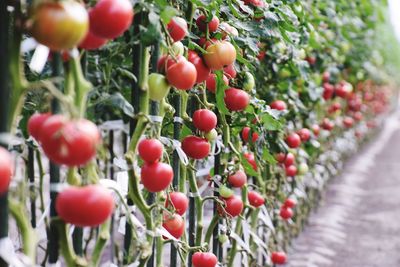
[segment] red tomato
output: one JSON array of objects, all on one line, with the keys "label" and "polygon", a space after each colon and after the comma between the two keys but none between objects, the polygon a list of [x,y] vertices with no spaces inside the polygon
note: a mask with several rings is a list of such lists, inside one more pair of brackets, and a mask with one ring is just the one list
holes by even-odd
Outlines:
[{"label": "red tomato", "polygon": [[28,132],[32,137],[38,141],[39,141],[39,138],[40,130],[43,124],[51,115],[50,113],[34,113],[29,119],[27,125]]},{"label": "red tomato", "polygon": [[61,115],[53,115],[44,122],[40,130],[39,139],[45,153],[51,161],[60,164],[64,164],[68,166],[79,166],[84,165],[90,161],[96,154],[97,147],[101,142],[101,138],[100,133],[95,124],[85,119],[81,119],[72,121],[68,121]]},{"label": "red tomato", "polygon": [[257,208],[265,204],[265,200],[258,192],[254,191],[249,191],[248,194],[248,200],[249,202],[252,206]]},{"label": "red tomato", "polygon": [[217,266],[218,261],[216,256],[213,253],[209,252],[195,252],[192,257],[192,261],[193,267],[213,267]]},{"label": "red tomato", "polygon": [[217,117],[214,112],[211,111],[206,109],[199,109],[194,112],[193,117],[192,116],[194,126],[199,130],[204,132],[208,132],[215,128],[217,124]]},{"label": "red tomato", "polygon": [[199,47],[200,46],[206,49],[212,44],[218,41],[217,39],[213,38],[212,38],[208,40],[206,38],[202,37],[198,40]]},{"label": "red tomato", "polygon": [[171,183],[173,179],[173,170],[171,166],[167,164],[158,162],[152,163],[146,163],[142,166],[141,171],[141,181],[146,190],[150,192],[159,192],[165,190]]},{"label": "red tomato", "polygon": [[346,128],[351,128],[353,126],[354,122],[353,118],[349,117],[345,117],[343,120],[343,123]]},{"label": "red tomato", "polygon": [[129,0],[99,0],[93,8],[89,11],[90,21],[90,28],[91,32],[99,37],[107,39],[113,39],[118,37],[122,35],[130,26],[132,22],[134,16],[133,7]]},{"label": "red tomato", "polygon": [[235,79],[237,75],[237,73],[234,67],[234,64],[230,64],[232,65],[229,65],[223,68],[224,74],[230,79]]},{"label": "red tomato", "polygon": [[324,89],[323,94],[323,98],[326,100],[331,99],[333,95],[334,91],[334,86],[332,84],[328,83],[324,83],[323,86]]},{"label": "red tomato", "polygon": [[[249,138],[250,127],[244,127],[241,134],[244,141],[247,142],[248,142]],[[252,135],[252,142],[255,143],[259,136],[257,132],[253,132]]]},{"label": "red tomato", "polygon": [[242,201],[240,197],[235,195],[234,195],[229,198],[225,199],[222,200],[225,202],[225,209],[226,213],[232,217],[235,217],[241,214],[242,211],[244,206]]},{"label": "red tomato", "polygon": [[284,162],[285,166],[289,166],[294,164],[295,162],[295,157],[292,153],[288,153],[285,158]]},{"label": "red tomato", "polygon": [[274,109],[282,111],[287,109],[286,103],[284,101],[280,100],[276,100],[270,104],[271,109]]},{"label": "red tomato", "polygon": [[257,170],[257,166],[254,155],[253,153],[249,152],[250,153],[245,153],[243,154],[244,156],[256,172]]},{"label": "red tomato", "polygon": [[183,150],[186,154],[189,157],[195,159],[202,159],[208,156],[208,155],[210,151],[210,145],[207,139],[191,135],[184,138],[181,145]]},{"label": "red tomato", "polygon": [[204,54],[204,59],[208,67],[212,70],[219,70],[223,69],[223,67],[230,65],[236,60],[236,51],[233,45],[230,43],[226,41],[219,41],[215,43],[208,46],[206,50],[207,52],[208,53]]},{"label": "red tomato", "polygon": [[89,18],[86,9],[82,4],[75,1],[61,1],[59,2],[41,2],[36,5],[32,13],[32,26],[30,30],[33,37],[40,43],[49,47],[51,50],[56,51],[71,49],[78,45],[85,36],[89,27]]},{"label": "red tomato", "polygon": [[114,209],[114,200],[110,191],[103,187],[98,185],[89,185],[82,187],[71,186],[59,193],[56,199],[55,207],[59,217],[66,222],[81,227],[95,227],[105,222],[111,215]]},{"label": "red tomato", "polygon": [[348,91],[347,91],[345,86],[341,84],[338,84],[335,88],[335,95],[342,98],[346,98],[348,94]]},{"label": "red tomato", "polygon": [[188,61],[192,63],[195,67],[197,72],[197,76],[196,83],[200,83],[206,80],[210,73],[210,69],[206,66],[202,59],[195,51],[191,50],[189,50],[188,53]]},{"label": "red tomato", "polygon": [[292,208],[296,206],[297,204],[297,202],[295,200],[291,198],[287,198],[283,204],[283,207],[290,208]]},{"label": "red tomato", "polygon": [[187,59],[180,55],[177,57],[175,59],[168,55],[164,55],[158,60],[157,65],[157,70],[161,73],[165,73],[166,69],[167,69],[176,63],[183,60],[183,61]]},{"label": "red tomato", "polygon": [[259,51],[258,56],[257,54],[257,59],[260,61],[264,60],[264,59],[266,55],[266,51]]},{"label": "red tomato", "polygon": [[226,90],[225,89],[225,94],[224,101],[227,108],[231,111],[241,111],[245,109],[248,105],[250,100],[249,97],[248,93],[242,90],[234,88],[230,88]]},{"label": "red tomato", "polygon": [[166,200],[165,207],[173,206],[177,214],[182,215],[185,213],[188,207],[189,201],[187,197],[184,193],[180,192],[171,192],[169,195],[169,199]]},{"label": "red tomato", "polygon": [[[215,93],[216,91],[216,74],[212,73],[210,73],[207,78],[206,81],[206,87],[210,92]],[[229,81],[228,79],[224,74],[223,77],[223,81],[225,85],[229,85]]]},{"label": "red tomato", "polygon": [[336,102],[332,104],[328,109],[328,113],[332,114],[333,113],[341,109],[341,104],[338,102]]},{"label": "red tomato", "polygon": [[292,209],[288,207],[282,206],[280,210],[280,215],[282,219],[287,220],[291,218],[292,218],[293,214],[293,213]]},{"label": "red tomato", "polygon": [[265,4],[263,0],[244,0],[244,3],[247,5],[252,5],[256,7],[264,7]]},{"label": "red tomato", "polygon": [[311,133],[309,129],[305,128],[304,128],[300,130],[296,133],[300,136],[302,142],[305,142],[309,140],[311,135]]},{"label": "red tomato", "polygon": [[330,120],[328,118],[324,118],[321,124],[321,125],[324,130],[331,131],[334,127],[334,123]]},{"label": "red tomato", "polygon": [[287,136],[286,141],[287,145],[291,148],[295,148],[299,147],[301,143],[301,139],[299,135],[296,133],[292,133]]},{"label": "red tomato", "polygon": [[318,136],[320,131],[320,128],[318,124],[315,124],[311,127],[313,132],[315,136]]},{"label": "red tomato", "polygon": [[287,257],[285,252],[272,252],[271,257],[271,259],[272,263],[277,264],[285,264],[287,260]]},{"label": "red tomato", "polygon": [[171,37],[174,41],[175,42],[182,40],[188,33],[188,28],[187,23],[183,18],[177,17],[173,17],[169,23],[168,22],[167,28]]},{"label": "red tomato", "polygon": [[185,222],[180,215],[176,214],[171,215],[169,214],[164,214],[163,222],[162,226],[173,236],[178,239],[182,236],[185,230]]},{"label": "red tomato", "polygon": [[13,160],[11,155],[7,150],[2,147],[0,147],[0,195],[1,195],[8,191],[9,186],[13,173],[13,168],[14,168],[13,164]]},{"label": "red tomato", "polygon": [[139,142],[138,147],[139,156],[147,163],[152,163],[158,161],[159,161],[162,156],[163,152],[163,145],[159,140],[155,139],[144,139]]},{"label": "red tomato", "polygon": [[304,59],[311,65],[314,65],[315,64],[317,59],[316,58],[315,56],[308,56]]},{"label": "red tomato", "polygon": [[294,165],[289,165],[291,166],[286,166],[285,171],[287,176],[292,177],[296,176],[297,172],[297,167]]},{"label": "red tomato", "polygon": [[205,32],[207,31],[207,27],[208,27],[208,31],[211,33],[215,32],[218,28],[219,24],[219,20],[218,17],[214,16],[212,18],[208,23],[207,21],[207,17],[203,14],[197,18],[196,23],[200,31]]},{"label": "red tomato", "polygon": [[323,82],[324,82],[328,83],[330,79],[330,72],[329,71],[325,71],[322,76],[322,78]]},{"label": "red tomato", "polygon": [[363,117],[362,113],[358,111],[354,113],[353,116],[354,120],[359,121],[361,121]]},{"label": "red tomato", "polygon": [[281,153],[279,153],[275,155],[275,159],[279,162],[277,163],[281,163],[285,162],[286,156],[282,151]]},{"label": "red tomato", "polygon": [[241,170],[237,170],[234,174],[228,176],[228,181],[231,185],[233,187],[240,188],[244,186],[247,182],[247,176],[245,172]]},{"label": "red tomato", "polygon": [[95,35],[89,30],[84,39],[80,42],[79,47],[80,48],[87,50],[95,50],[105,45],[108,41],[109,40]]},{"label": "red tomato", "polygon": [[188,90],[192,88],[195,84],[197,79],[197,71],[195,66],[190,62],[186,60],[177,60],[179,61],[169,67],[168,68],[166,72],[166,77],[169,83],[176,88],[182,90]]}]

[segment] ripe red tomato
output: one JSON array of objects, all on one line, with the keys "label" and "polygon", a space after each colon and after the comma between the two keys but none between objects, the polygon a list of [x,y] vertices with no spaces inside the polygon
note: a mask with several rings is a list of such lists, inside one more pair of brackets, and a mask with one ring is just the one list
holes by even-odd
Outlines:
[{"label": "ripe red tomato", "polygon": [[296,200],[295,200],[291,198],[288,198],[284,201],[283,206],[283,207],[290,208],[292,208],[296,206],[297,204]]},{"label": "ripe red tomato", "polygon": [[1,195],[8,191],[9,186],[11,178],[12,178],[14,166],[12,157],[10,153],[5,149],[2,147],[0,147],[0,195]]},{"label": "ripe red tomato", "polygon": [[189,50],[188,53],[188,61],[192,63],[195,67],[197,72],[197,76],[196,83],[200,83],[206,80],[210,73],[210,69],[206,66],[202,59],[195,51],[191,50]]},{"label": "ripe red tomato", "polygon": [[318,136],[320,131],[320,128],[318,124],[315,124],[311,127],[313,132],[315,136]]},{"label": "ripe red tomato", "polygon": [[284,101],[280,100],[277,100],[273,101],[270,105],[271,109],[274,109],[282,111],[287,109],[286,103]]},{"label": "ripe red tomato", "polygon": [[363,118],[363,114],[360,112],[358,111],[354,113],[353,116],[354,120],[359,121],[361,121]]},{"label": "ripe red tomato", "polygon": [[198,43],[198,45],[206,49],[212,44],[218,41],[216,38],[211,38],[207,40],[206,38],[202,37],[197,41]]},{"label": "ripe red tomato", "polygon": [[164,214],[162,226],[173,236],[178,239],[182,236],[185,230],[185,222],[180,215],[176,214],[171,215],[169,214]]},{"label": "ripe red tomato", "polygon": [[233,64],[236,59],[236,51],[233,45],[230,43],[226,41],[218,41],[213,44],[209,45],[206,50],[207,52],[208,53],[204,54],[204,59],[208,67],[212,70],[219,70],[223,69],[223,67]]},{"label": "ripe red tomato", "polygon": [[208,155],[210,151],[210,145],[207,139],[191,135],[184,138],[181,144],[182,146],[183,151],[185,152],[188,157],[195,159],[202,159],[208,156]]},{"label": "ripe red tomato", "polygon": [[217,257],[212,253],[210,252],[195,252],[192,257],[192,261],[193,267],[214,267],[217,265],[218,261]]},{"label": "ripe red tomato", "polygon": [[325,71],[322,76],[322,78],[323,82],[324,82],[328,83],[330,79],[330,72],[329,71]]},{"label": "ripe red tomato", "polygon": [[302,142],[305,142],[309,140],[311,135],[311,133],[309,129],[305,128],[304,128],[300,130],[296,133],[300,136]]},{"label": "ripe red tomato", "polygon": [[249,152],[250,153],[245,153],[243,154],[244,156],[256,172],[257,170],[257,166],[254,155],[253,153]]},{"label": "ripe red tomato", "polygon": [[199,109],[194,112],[194,113],[192,118],[194,126],[199,130],[204,132],[208,132],[215,128],[217,124],[217,117],[213,111],[205,109]]},{"label": "ripe red tomato", "polygon": [[282,206],[280,210],[280,215],[282,219],[287,220],[293,217],[293,210],[291,208],[284,206]]},{"label": "ripe red tomato", "polygon": [[349,117],[345,117],[343,120],[343,123],[346,128],[351,128],[353,126],[354,122],[353,118]]},{"label": "ripe red tomato", "polygon": [[166,200],[165,207],[168,207],[173,206],[177,214],[182,215],[185,213],[188,207],[189,201],[187,197],[184,193],[180,192],[171,192],[169,195],[169,199]]},{"label": "ripe red tomato", "polygon": [[315,64],[317,60],[315,56],[308,56],[304,59],[311,65],[315,65]]},{"label": "ripe red tomato", "polygon": [[277,264],[285,264],[287,260],[287,257],[285,252],[275,252],[277,251],[273,252],[272,251],[271,258],[272,263]]},{"label": "ripe red tomato", "polygon": [[340,110],[341,108],[341,104],[338,102],[336,102],[332,104],[328,109],[328,113],[331,114],[335,112]]},{"label": "ripe red tomato", "polygon": [[51,115],[50,113],[34,113],[29,119],[27,125],[28,132],[32,137],[38,141],[39,141],[38,137],[39,139],[40,130],[43,124]]},{"label": "ripe red tomato", "polygon": [[321,124],[321,125],[324,130],[331,131],[334,127],[334,123],[330,120],[328,118],[324,118]]},{"label": "ripe red tomato", "polygon": [[182,40],[188,33],[188,28],[187,23],[183,18],[177,17],[173,17],[169,23],[168,22],[167,28],[171,37],[174,41],[175,42]]},{"label": "ripe red tomato", "polygon": [[[206,81],[206,87],[210,92],[215,93],[216,91],[216,74],[212,73],[210,73],[207,78]],[[223,77],[223,81],[225,85],[229,85],[229,81],[228,79],[224,74]]]},{"label": "ripe red tomato", "polygon": [[163,151],[163,145],[159,140],[155,139],[144,139],[139,142],[138,147],[138,152],[140,157],[147,163],[152,163],[158,161],[162,157]]},{"label": "ripe red tomato", "polygon": [[162,55],[164,56],[160,57],[157,63],[157,70],[161,73],[165,73],[167,69],[176,63],[183,60],[186,60],[186,58],[181,55],[178,56],[174,58],[168,55]]},{"label": "ripe red tomato", "polygon": [[277,154],[276,153],[275,158],[278,162],[279,163],[284,163],[286,158],[286,155],[282,152]]},{"label": "ripe red tomato", "polygon": [[294,165],[289,165],[291,166],[286,166],[285,170],[286,174],[288,177],[292,177],[296,176],[297,172],[297,167]]},{"label": "ripe red tomato", "polygon": [[173,179],[173,170],[171,166],[165,163],[156,162],[152,163],[146,163],[142,166],[141,171],[141,181],[144,187],[150,192],[159,192],[165,190],[171,183]]},{"label": "ripe red tomato", "polygon": [[40,43],[49,47],[51,50],[56,51],[71,49],[78,45],[85,36],[89,27],[89,17],[85,8],[81,3],[74,1],[63,1],[59,2],[40,2],[33,10],[31,19],[32,21],[32,26],[30,30],[33,37]]},{"label": "ripe red tomato", "polygon": [[323,98],[326,100],[331,99],[333,95],[334,91],[334,86],[332,84],[328,83],[324,83],[323,86],[324,89],[323,94]]},{"label": "ripe red tomato", "polygon": [[296,133],[292,133],[287,136],[286,141],[287,145],[291,148],[295,148],[299,147],[301,143],[301,139],[299,135]]},{"label": "ripe red tomato", "polygon": [[[241,134],[244,141],[244,142],[248,142],[249,141],[249,137],[250,127],[244,127]],[[259,136],[260,135],[256,132],[253,132],[252,135],[252,142],[255,143]]]},{"label": "ripe red tomato", "polygon": [[232,65],[229,65],[223,68],[224,74],[230,79],[235,79],[237,75],[237,73],[235,69],[234,64],[230,64]]},{"label": "ripe red tomato", "polygon": [[228,181],[231,185],[233,187],[240,188],[244,186],[247,182],[247,176],[245,172],[241,170],[237,170],[234,174],[228,176]]},{"label": "ripe red tomato", "polygon": [[252,206],[257,208],[265,204],[265,200],[258,192],[254,191],[249,191],[248,194],[248,200],[249,202]]},{"label": "ripe red tomato", "polygon": [[129,0],[99,0],[93,8],[89,11],[90,21],[90,28],[91,32],[99,37],[107,39],[113,39],[118,37],[122,35],[130,26],[132,22],[134,16],[133,7]]},{"label": "ripe red tomato", "polygon": [[293,165],[295,162],[295,157],[292,153],[288,153],[285,158],[284,161],[284,165],[287,166]]},{"label": "ripe red tomato", "polygon": [[247,5],[252,5],[256,7],[262,7],[260,8],[264,7],[265,3],[264,4],[264,0],[244,0],[244,3]]},{"label": "ripe red tomato", "polygon": [[226,90],[225,89],[225,94],[224,101],[227,108],[231,111],[241,111],[245,109],[248,105],[250,100],[249,97],[248,93],[242,90],[234,88],[230,88]]},{"label": "ripe red tomato", "polygon": [[64,164],[68,166],[79,166],[84,165],[90,161],[96,154],[97,147],[101,142],[101,138],[100,133],[95,124],[85,119],[69,121],[61,115],[53,115],[46,120],[40,129],[39,139],[45,153],[50,160],[58,164]]},{"label": "ripe red tomato", "polygon": [[95,227],[105,222],[111,215],[114,209],[114,200],[112,195],[108,189],[98,185],[86,185],[88,186],[78,187],[74,186],[66,188],[66,189],[59,193],[56,199],[55,207],[59,217],[66,222],[81,227]]},{"label": "ripe red tomato", "polygon": [[225,202],[225,209],[226,213],[232,217],[235,217],[239,215],[242,211],[244,206],[242,201],[240,197],[236,195],[234,195],[229,198],[225,199],[222,200]]},{"label": "ripe red tomato", "polygon": [[202,15],[201,15],[197,18],[196,23],[200,31],[205,32],[207,31],[207,25],[208,27],[208,31],[211,33],[217,31],[219,25],[219,21],[218,17],[214,16],[212,18],[209,22],[207,22],[207,18],[204,14]]},{"label": "ripe red tomato", "polygon": [[169,67],[168,68],[166,72],[166,77],[169,83],[176,88],[182,90],[189,90],[195,85],[197,77],[197,71],[195,66],[190,62],[185,59],[182,59],[177,62]]},{"label": "ripe red tomato", "polygon": [[89,30],[84,39],[80,42],[79,47],[80,48],[87,50],[95,50],[105,45],[108,41],[109,40],[95,35]]}]

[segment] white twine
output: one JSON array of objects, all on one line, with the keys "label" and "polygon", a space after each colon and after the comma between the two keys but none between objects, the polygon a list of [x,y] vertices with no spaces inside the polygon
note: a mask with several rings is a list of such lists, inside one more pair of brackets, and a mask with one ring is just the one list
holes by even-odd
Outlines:
[{"label": "white twine", "polygon": [[148,115],[148,117],[152,123],[162,123],[164,117],[160,116],[152,115]]},{"label": "white twine", "polygon": [[177,122],[183,124],[184,122],[184,120],[180,117],[176,116],[173,118],[173,122]]},{"label": "white twine", "polygon": [[60,192],[67,188],[68,187],[70,186],[66,183],[50,183],[50,192]]},{"label": "white twine", "polygon": [[181,147],[181,142],[177,140],[168,138],[166,137],[160,137],[160,141],[165,145],[171,147],[176,151],[181,162],[186,166],[189,164],[189,160],[187,156]]}]

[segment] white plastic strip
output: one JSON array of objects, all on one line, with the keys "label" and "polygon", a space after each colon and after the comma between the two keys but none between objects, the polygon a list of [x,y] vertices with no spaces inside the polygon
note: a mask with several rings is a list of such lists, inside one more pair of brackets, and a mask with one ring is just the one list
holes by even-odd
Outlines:
[{"label": "white plastic strip", "polygon": [[50,51],[48,47],[43,45],[39,44],[36,48],[31,61],[29,65],[29,69],[30,68],[32,72],[41,73],[48,59],[48,58]]}]

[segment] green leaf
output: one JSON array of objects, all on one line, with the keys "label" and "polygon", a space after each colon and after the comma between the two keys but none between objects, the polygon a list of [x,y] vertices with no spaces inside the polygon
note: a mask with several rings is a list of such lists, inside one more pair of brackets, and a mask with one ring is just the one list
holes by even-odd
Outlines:
[{"label": "green leaf", "polygon": [[263,149],[263,151],[262,158],[266,161],[271,164],[276,164],[277,162],[275,158],[269,151],[265,146]]},{"label": "green leaf", "polygon": [[168,6],[164,8],[160,14],[160,17],[162,21],[164,24],[168,24],[172,18],[178,14],[179,14],[178,10],[170,6]]},{"label": "green leaf", "polygon": [[218,109],[221,114],[225,114],[226,115],[230,114],[229,110],[226,108],[224,100],[225,92],[225,90],[227,87],[223,81],[223,73],[221,70],[215,72],[216,76],[216,104]]},{"label": "green leaf", "polygon": [[253,167],[246,158],[242,155],[240,155],[240,159],[243,167],[246,173],[247,174],[251,176],[257,176],[258,174],[253,168]]},{"label": "green leaf", "polygon": [[275,130],[280,130],[282,127],[281,123],[277,120],[271,115],[268,113],[263,113],[261,116],[260,120],[262,121],[266,130],[277,131]]}]

